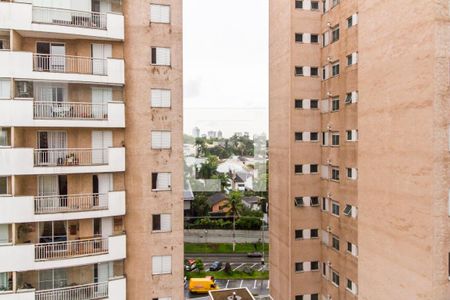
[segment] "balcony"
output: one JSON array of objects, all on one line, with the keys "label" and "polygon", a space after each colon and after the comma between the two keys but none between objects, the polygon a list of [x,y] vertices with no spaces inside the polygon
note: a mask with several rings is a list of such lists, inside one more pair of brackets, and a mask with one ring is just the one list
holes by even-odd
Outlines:
[{"label": "balcony", "polygon": [[0,266],[0,272],[9,272],[12,270],[19,272],[24,272],[30,270],[44,270],[54,268],[61,268],[78,266],[124,259],[126,256],[126,235],[117,235],[106,238],[99,238],[75,240],[52,243],[27,244],[5,245],[0,248],[0,257],[7,257],[7,260],[3,260]]},{"label": "balcony", "polygon": [[63,259],[86,256],[106,254],[108,253],[108,238],[91,238],[93,239],[88,239],[69,241],[49,243],[43,243],[35,245],[35,261],[53,260],[58,259]]},{"label": "balcony", "polygon": [[[52,299],[83,300],[100,299],[122,300],[126,298],[126,279],[124,278],[123,261],[107,262],[107,269],[100,267],[105,271],[111,276],[106,276],[99,282],[94,277],[94,272],[95,266],[100,266],[96,264],[66,268],[54,269],[63,278],[54,276],[52,270],[46,271],[46,276],[50,279],[44,282],[39,280],[40,276],[39,272],[34,271],[22,272],[18,272],[15,278],[9,272],[10,289],[0,293],[0,299],[5,300],[48,300]],[[13,290],[13,283],[15,279],[16,290]]]},{"label": "balcony", "polygon": [[6,127],[10,126],[29,127],[55,127],[102,128],[125,128],[125,110],[123,102],[111,102],[104,104],[94,104],[86,102],[44,102],[29,100],[0,100],[0,115],[1,125]]},{"label": "balcony", "polygon": [[30,175],[61,174],[102,173],[121,172],[125,171],[125,150],[122,146],[118,148],[96,149],[42,149],[20,148],[0,148],[0,175]]},{"label": "balcony", "polygon": [[[42,36],[42,33],[48,33],[57,34],[64,38],[94,39],[117,40],[124,40],[124,17],[121,13],[119,7],[119,12],[112,12],[102,13],[90,11],[90,5],[82,10],[78,10],[53,7],[44,7],[34,6],[30,3],[6,2],[0,2],[0,28],[17,30],[18,31],[27,31],[29,35],[37,37]],[[30,1],[20,1],[23,2],[32,2]]]},{"label": "balcony", "polygon": [[104,194],[67,195],[59,196],[12,196],[0,197],[0,207],[4,208],[5,213],[0,213],[0,224],[6,224],[32,222],[55,221],[63,220],[84,219],[108,217],[125,215],[125,191],[115,191]]},{"label": "balcony", "polygon": [[26,78],[32,80],[60,81],[86,83],[107,84],[124,85],[124,60],[111,58],[101,59],[86,57],[62,55],[34,54],[30,52],[6,51],[0,51],[0,65],[3,66],[0,70],[0,77]]}]

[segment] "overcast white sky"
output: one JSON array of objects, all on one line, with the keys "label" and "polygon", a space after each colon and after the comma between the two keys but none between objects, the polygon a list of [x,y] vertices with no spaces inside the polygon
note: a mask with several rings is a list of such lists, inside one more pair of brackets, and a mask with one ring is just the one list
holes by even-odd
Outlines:
[{"label": "overcast white sky", "polygon": [[222,130],[225,136],[229,136],[238,131],[247,131],[253,134],[267,133],[268,127],[268,0],[184,0],[184,107],[184,132],[191,135],[193,127],[198,126],[203,134],[210,130]]}]

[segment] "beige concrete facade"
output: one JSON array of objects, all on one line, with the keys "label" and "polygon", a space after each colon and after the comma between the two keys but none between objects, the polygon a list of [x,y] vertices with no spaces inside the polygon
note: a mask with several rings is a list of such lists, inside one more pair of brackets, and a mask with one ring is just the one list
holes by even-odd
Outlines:
[{"label": "beige concrete facade", "polygon": [[[449,5],[448,1],[360,1],[356,0],[326,1],[270,1],[270,187],[270,278],[271,295],[276,300],[320,298],[324,299],[450,299],[449,275],[450,227],[448,204],[449,177],[449,96]],[[309,262],[319,262],[319,269],[310,271]],[[318,229],[318,237],[309,237],[310,229]],[[317,35],[318,43],[310,42],[310,34]],[[313,205],[309,205],[310,197],[319,198]],[[336,70],[335,63],[339,63],[339,74],[332,74]],[[339,26],[339,37],[332,32]],[[310,133],[317,133],[317,139],[312,139]],[[309,67],[318,71],[310,74]]]},{"label": "beige concrete facade", "polygon": [[[127,298],[136,300],[169,297],[174,300],[183,298],[183,167],[182,106],[182,0],[165,0],[151,1],[152,4],[170,5],[170,24],[154,23],[149,22],[149,0],[124,1],[125,29],[125,44],[124,55],[126,63],[126,81],[125,96],[128,100],[126,107],[126,126],[125,143],[127,151],[125,183],[127,191],[127,213],[125,222],[127,233],[127,259],[126,263],[127,283]],[[167,130],[171,132],[171,150],[156,150],[151,147],[151,130]],[[151,89],[171,90],[171,106],[167,108],[151,108]],[[159,66],[151,65],[151,47],[170,48],[171,66]],[[171,233],[152,232],[152,214],[171,214]],[[164,191],[152,191],[152,175],[156,172],[170,172],[172,180],[170,190]],[[171,256],[171,271],[164,274],[153,274],[152,260],[153,256]]]}]

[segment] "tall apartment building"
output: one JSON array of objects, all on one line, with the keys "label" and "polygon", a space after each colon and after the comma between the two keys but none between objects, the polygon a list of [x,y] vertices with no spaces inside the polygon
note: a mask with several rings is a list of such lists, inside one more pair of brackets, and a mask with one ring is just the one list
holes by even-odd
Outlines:
[{"label": "tall apartment building", "polygon": [[336,300],[341,299],[429,299],[443,300],[450,298],[450,270],[449,131],[450,118],[449,85],[450,25],[448,0],[425,1],[357,0],[279,0],[270,2],[270,161],[270,287],[273,300],[304,299]]},{"label": "tall apartment building", "polygon": [[25,1],[0,1],[0,299],[159,299],[182,299],[182,217],[183,211],[181,177],[182,163],[181,112],[181,1],[105,0],[29,0]]}]

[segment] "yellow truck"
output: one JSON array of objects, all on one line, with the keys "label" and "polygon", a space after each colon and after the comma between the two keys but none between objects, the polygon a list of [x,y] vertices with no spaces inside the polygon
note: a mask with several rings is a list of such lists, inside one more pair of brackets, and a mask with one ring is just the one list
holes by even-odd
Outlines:
[{"label": "yellow truck", "polygon": [[191,278],[189,282],[189,291],[192,293],[208,293],[209,291],[218,290],[219,288],[215,282],[215,280],[213,276],[208,276],[204,278]]}]

